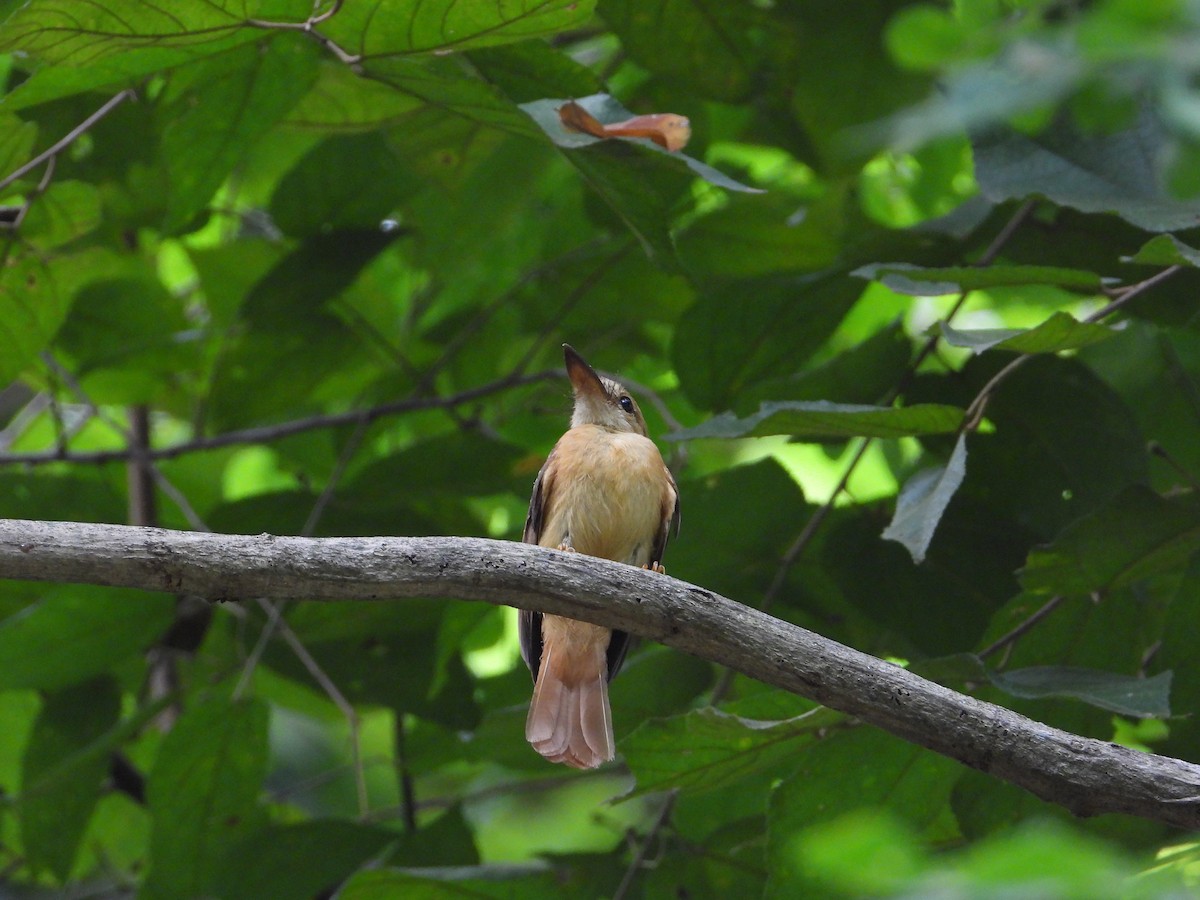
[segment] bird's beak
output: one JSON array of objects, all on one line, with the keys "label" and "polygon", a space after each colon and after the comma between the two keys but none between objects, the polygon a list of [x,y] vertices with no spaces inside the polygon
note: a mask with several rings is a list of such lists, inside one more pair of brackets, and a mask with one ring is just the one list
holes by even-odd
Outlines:
[{"label": "bird's beak", "polygon": [[576,396],[602,398],[606,393],[600,378],[588,363],[568,344],[563,343],[563,348],[567,372]]}]

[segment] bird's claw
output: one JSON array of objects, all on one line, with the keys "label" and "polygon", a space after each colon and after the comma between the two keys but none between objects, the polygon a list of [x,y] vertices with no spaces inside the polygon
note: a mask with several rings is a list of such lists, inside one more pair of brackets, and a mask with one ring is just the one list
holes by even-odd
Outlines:
[{"label": "bird's claw", "polygon": [[557,548],[560,551],[572,553],[577,552],[575,548],[564,542],[559,544]]},{"label": "bird's claw", "polygon": [[665,568],[658,562],[653,562],[648,565],[642,565],[641,568],[660,574],[666,574]]}]

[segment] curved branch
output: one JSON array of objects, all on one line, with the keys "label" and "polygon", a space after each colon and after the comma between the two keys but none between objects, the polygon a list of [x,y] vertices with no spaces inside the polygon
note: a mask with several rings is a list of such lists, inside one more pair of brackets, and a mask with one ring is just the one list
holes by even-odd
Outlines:
[{"label": "curved branch", "polygon": [[686,582],[581,554],[565,554],[525,544],[473,538],[309,538],[204,534],[114,525],[0,520],[0,577],[103,585],[194,594],[216,601],[262,596],[335,600],[378,600],[417,597],[457,598],[525,607],[631,631],[858,717],[903,738],[1008,781],[1080,815],[1121,812],[1189,829],[1200,828],[1200,766],[1068,733],[928,681],[912,673]]}]

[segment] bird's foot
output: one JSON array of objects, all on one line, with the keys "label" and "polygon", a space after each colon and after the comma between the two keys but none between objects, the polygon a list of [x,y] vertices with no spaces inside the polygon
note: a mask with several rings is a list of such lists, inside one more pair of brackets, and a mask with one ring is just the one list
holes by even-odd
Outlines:
[{"label": "bird's foot", "polygon": [[660,574],[666,574],[665,568],[658,562],[653,562],[648,565],[641,566],[641,568]]},{"label": "bird's foot", "polygon": [[572,553],[577,552],[575,548],[564,542],[559,544],[557,548],[560,551]]}]

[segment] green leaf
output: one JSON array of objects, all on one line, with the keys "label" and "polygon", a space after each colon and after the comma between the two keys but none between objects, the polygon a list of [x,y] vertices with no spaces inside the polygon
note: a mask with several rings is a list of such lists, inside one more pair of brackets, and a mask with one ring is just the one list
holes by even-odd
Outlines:
[{"label": "green leaf", "polygon": [[933,296],[999,287],[1031,285],[1051,285],[1070,290],[1087,293],[1100,292],[1104,280],[1093,272],[1045,266],[1001,265],[974,267],[925,268],[907,264],[885,263],[873,263],[856,269],[851,275],[881,282],[896,292],[916,296]]},{"label": "green leaf", "polygon": [[913,882],[925,866],[925,856],[912,830],[887,808],[851,811],[829,822],[822,822],[799,831],[791,842],[789,857],[781,871],[772,872],[775,878],[765,896],[773,900],[778,897],[808,894],[819,890],[832,896],[904,896],[904,886]]},{"label": "green leaf", "polygon": [[1193,268],[1200,267],[1200,250],[1187,245],[1171,234],[1163,234],[1153,238],[1141,246],[1134,256],[1122,257],[1124,262],[1160,266],[1170,266],[1179,265]]},{"label": "green leaf", "polygon": [[726,410],[735,406],[743,391],[762,380],[795,374],[819,346],[829,337],[862,293],[859,284],[836,273],[808,277],[747,280],[705,291],[681,316],[672,345],[672,359],[683,390],[693,404],[704,410]]},{"label": "green leaf", "polygon": [[[566,129],[558,112],[566,103],[575,102],[603,124],[618,123],[635,115],[608,94],[595,94],[586,97],[574,98],[542,99],[532,102],[520,104],[520,108],[530,116],[556,145],[565,150],[574,150],[602,145],[606,148],[634,145],[663,159],[655,160],[654,156],[636,155],[624,155],[627,161],[637,160],[650,171],[671,169],[680,173],[685,167],[707,182],[734,192],[764,193],[759,189],[740,183],[703,162],[678,151],[668,151],[647,138],[620,138],[604,139]],[[651,167],[650,159],[661,165]],[[570,153],[567,159],[576,160]]]},{"label": "green leaf", "polygon": [[404,492],[406,500],[444,495],[454,497],[491,494],[511,479],[514,467],[522,455],[519,447],[486,437],[476,432],[456,433],[429,438],[397,453],[381,457],[361,471],[346,488],[348,494],[369,501],[396,503],[395,498],[380,494],[380,486],[405,481],[405,473],[419,472],[423,475]]},{"label": "green leaf", "polygon": [[378,134],[332,137],[313,148],[280,181],[271,197],[270,212],[277,226],[287,234],[303,237],[343,229],[376,227],[407,197],[423,187],[417,178],[408,178],[385,139]]},{"label": "green leaf", "polygon": [[609,687],[614,731],[621,747],[625,735],[649,720],[683,713],[693,706],[696,698],[713,685],[714,667],[706,661],[652,644],[631,655],[622,668],[619,676]]},{"label": "green leaf", "polygon": [[881,536],[896,541],[908,549],[916,564],[923,562],[930,543],[946,509],[965,477],[967,452],[965,434],[960,434],[946,465],[923,470],[908,479],[897,500],[895,515]]},{"label": "green leaf", "polygon": [[1111,212],[1144,230],[1157,232],[1186,229],[1200,224],[1200,202],[1182,201],[1170,196],[1162,186],[1158,149],[1167,140],[1163,125],[1147,107],[1142,109],[1134,126],[1111,134],[1082,134],[1063,119],[1033,138],[1013,131],[999,132],[974,140],[976,178],[984,195],[995,202],[1039,194],[1059,204],[1092,213]]},{"label": "green leaf", "polygon": [[94,742],[102,738],[117,720],[120,710],[120,690],[112,679],[100,678],[47,694],[25,749],[19,812],[23,845],[30,864],[35,870],[48,868],[61,883],[67,882],[87,826],[100,795],[101,784],[109,769],[108,754],[83,752]]},{"label": "green leaf", "polygon": [[476,49],[469,53],[470,60],[489,82],[499,87],[516,103],[530,102],[549,96],[585,96],[601,92],[603,85],[593,71],[570,56],[556,51],[542,40],[527,40],[518,43]]},{"label": "green leaf", "polygon": [[5,348],[0,357],[0,383],[9,383],[50,343],[66,316],[79,286],[90,279],[103,277],[113,260],[107,252],[97,248],[47,258],[31,249],[25,250],[10,249],[6,265],[0,267],[0,342]]},{"label": "green leaf", "polygon": [[[883,50],[888,23],[900,5],[888,1],[857,5],[852,16],[838,0],[809,0],[777,7],[778,14],[764,35],[765,47],[786,70],[785,86],[773,100],[785,106],[805,135],[798,140],[786,141],[822,170],[834,174],[856,174],[872,153],[875,142],[864,139],[864,126],[874,125],[901,109],[924,99],[931,85],[928,76],[898,69]],[[874,48],[850,61],[845,57],[847,47]],[[772,118],[785,112],[772,109],[766,114]],[[769,128],[787,127],[773,121],[764,125]]]},{"label": "green leaf", "polygon": [[1075,595],[1111,591],[1150,576],[1179,569],[1200,547],[1200,508],[1188,498],[1165,498],[1144,487],[1135,486],[1126,489],[1096,511],[1065,528],[1048,548],[1032,550],[1021,574],[1021,582],[1028,590],[1043,594]]},{"label": "green leaf", "polygon": [[149,48],[182,51],[173,54],[159,53],[153,56],[155,68],[166,67],[170,62],[219,51],[228,46],[227,37],[242,29],[249,33],[244,40],[262,34],[246,25],[248,17],[294,14],[293,21],[304,21],[310,8],[305,0],[250,0],[218,0],[202,3],[186,3],[169,9],[141,0],[110,0],[106,3],[81,7],[70,0],[35,0],[25,4],[6,22],[0,50],[25,52],[47,63],[70,66],[87,66],[109,57],[123,57]]},{"label": "green leaf", "polygon": [[[423,115],[446,114],[470,124],[480,125],[527,137],[537,137],[539,132],[535,124],[497,87],[483,80],[450,58],[413,58],[405,56],[388,56],[369,60],[364,67],[371,78],[424,103],[404,118],[394,123],[401,127],[405,140],[422,140],[419,129]],[[388,101],[380,112],[391,111],[395,104]]]},{"label": "green leaf", "polygon": [[744,418],[726,412],[698,426],[667,434],[669,440],[690,440],[698,438],[733,438],[786,435],[799,439],[847,438],[856,436],[886,438],[955,432],[962,424],[962,410],[956,407],[936,404],[919,404],[907,407],[886,407],[829,403],[825,401],[781,401],[763,403],[758,412]]},{"label": "green leaf", "polygon": [[[648,255],[659,265],[668,269],[676,268],[674,243],[671,234],[672,223],[691,176],[697,175],[713,184],[735,191],[754,191],[703,163],[679,152],[669,152],[648,139],[640,138],[602,140],[585,134],[569,131],[562,124],[558,110],[571,99],[540,99],[519,106],[530,117],[641,242]],[[633,115],[607,94],[597,94],[573,100],[604,124],[629,119]]]},{"label": "green leaf", "polygon": [[1053,353],[1085,347],[1113,336],[1114,330],[1108,326],[1078,321],[1065,312],[1057,311],[1048,319],[1033,328],[1023,329],[956,329],[943,322],[938,322],[943,339],[952,346],[970,348],[976,355],[992,348],[1026,354],[1039,353]]},{"label": "green leaf", "polygon": [[[814,622],[839,622],[841,627],[829,635],[852,645],[878,641],[890,651],[914,658],[951,654],[971,645],[987,626],[991,613],[1019,590],[1013,571],[1025,560],[1031,538],[1029,532],[971,496],[966,489],[978,468],[975,434],[971,439],[971,462],[964,484],[946,508],[922,565],[915,564],[909,551],[896,542],[880,540],[880,526],[892,512],[890,500],[835,511],[810,552],[803,580],[788,592],[799,598],[798,608],[817,613]],[[910,610],[920,607],[924,615],[915,618]],[[951,441],[942,441],[946,455],[951,451]]]},{"label": "green leaf", "polygon": [[[1169,603],[1161,628],[1161,648],[1150,664],[1150,671],[1173,672],[1171,699],[1175,709],[1180,711],[1200,709],[1200,668],[1194,665],[1194,650],[1200,637],[1200,559],[1199,554],[1190,560],[1177,586],[1164,597]],[[1200,745],[1200,725],[1195,716],[1180,716],[1170,723],[1170,738],[1158,752],[1181,759],[1194,758]]]},{"label": "green leaf", "polygon": [[1024,698],[1069,697],[1123,715],[1141,718],[1166,718],[1171,715],[1169,702],[1172,674],[1169,670],[1147,678],[1071,666],[1037,666],[999,672],[988,669],[987,676],[992,683],[1011,695]]},{"label": "green leaf", "polygon": [[267,827],[233,846],[221,865],[215,884],[216,895],[229,900],[268,900],[318,896],[329,891],[400,839],[397,833],[380,827],[333,819]]},{"label": "green leaf", "polygon": [[99,191],[91,184],[79,181],[64,180],[53,182],[45,192],[35,199],[21,227],[22,236],[31,240],[40,248],[51,248],[67,243],[94,230],[101,223],[101,204]]},{"label": "green leaf", "polygon": [[591,19],[596,0],[513,0],[503,3],[462,3],[457,0],[380,0],[372,4],[348,4],[320,28],[325,35],[348,51],[367,58],[382,55],[417,54],[451,50],[458,51],[538,37],[546,37],[562,31],[583,26]]},{"label": "green leaf", "polygon": [[750,278],[780,272],[812,272],[834,265],[842,251],[842,233],[845,226],[844,198],[840,191],[831,194],[804,206],[797,213],[795,200],[784,196],[764,198],[733,195],[726,205],[698,219],[679,238],[680,255],[690,271],[702,276]]},{"label": "green leaf", "polygon": [[[960,491],[1047,541],[1070,522],[1099,507],[1125,486],[1148,481],[1146,443],[1131,409],[1112,388],[1078,360],[1045,354],[1034,356],[1009,376],[990,400],[986,413],[995,430],[975,434],[971,442],[972,465]],[[985,354],[971,358],[960,372],[948,377],[920,375],[905,399],[910,403],[951,403],[966,407],[1007,361],[1002,355]]]},{"label": "green leaf", "polygon": [[148,898],[198,896],[206,894],[227,848],[248,830],[268,764],[268,707],[255,700],[230,701],[218,696],[189,707],[163,741],[147,781],[147,801],[154,822],[150,843],[150,868],[142,888]]},{"label": "green leaf", "polygon": [[936,70],[940,65],[956,60],[969,45],[971,28],[959,19],[960,12],[924,4],[916,4],[902,9],[890,20],[887,31],[887,46],[892,57],[907,68]]},{"label": "green leaf", "polygon": [[714,790],[758,772],[790,765],[806,747],[818,741],[821,731],[842,720],[842,714],[821,707],[792,719],[777,721],[757,721],[730,715],[714,708],[704,708],[671,718],[650,720],[637,729],[622,742],[621,750],[627,765],[636,778],[638,794],[673,789],[700,792]]},{"label": "green leaf", "polygon": [[654,73],[685,84],[689,91],[717,100],[736,101],[749,92],[753,72],[760,58],[752,38],[753,29],[760,26],[761,17],[752,6],[711,0],[602,0],[598,11],[606,23],[621,38],[623,50],[641,66]]},{"label": "green leaf", "polygon": [[317,67],[316,78],[310,89],[285,116],[284,123],[289,127],[326,133],[359,133],[377,130],[402,121],[404,117],[424,107],[422,100],[404,93],[387,83],[358,76],[348,67],[336,62],[322,60]]},{"label": "green leaf", "polygon": [[162,152],[169,174],[168,216],[165,228],[172,230],[182,227],[206,204],[253,143],[294,107],[316,79],[316,50],[308,43],[273,41],[264,48],[249,46],[178,71],[172,79],[163,106]]},{"label": "green leaf", "polygon": [[307,0],[217,0],[213,2],[174,4],[169,8],[142,0],[118,0],[82,7],[70,0],[35,0],[22,6],[6,23],[0,38],[0,51],[27,54],[46,64],[5,98],[6,108],[16,110],[79,93],[132,85],[145,76],[222,52],[251,41],[261,40],[268,32],[249,26],[246,20],[257,17],[295,22],[306,20],[312,9]]},{"label": "green leaf", "polygon": [[32,157],[38,130],[37,123],[27,122],[7,112],[0,115],[0,172],[9,173],[14,171]]},{"label": "green leaf", "polygon": [[415,900],[477,900],[481,898],[495,898],[499,900],[554,900],[563,896],[563,887],[556,873],[536,864],[494,864],[484,866],[447,869],[416,869],[409,871],[394,869],[380,869],[360,872],[348,881],[338,893],[339,900],[391,900],[398,897]]},{"label": "green leaf", "polygon": [[854,810],[880,806],[918,828],[928,827],[946,810],[951,790],[960,772],[958,763],[870,727],[860,727],[833,734],[807,747],[795,758],[798,766],[771,795],[768,817],[768,897],[799,896],[795,891],[806,883],[806,874],[795,845],[799,834],[819,823],[828,822]]},{"label": "green leaf", "polygon": [[[730,596],[740,596],[743,591],[765,590],[775,575],[779,561],[794,537],[778,527],[774,518],[761,515],[762,508],[778,504],[778,508],[792,510],[798,518],[807,517],[811,511],[796,480],[773,458],[679,480],[686,525],[682,537],[669,543],[664,564],[670,574]],[[785,718],[786,714],[762,714],[756,711],[751,718]],[[725,547],[728,557],[710,552],[713,546]],[[737,565],[730,566],[728,559],[738,559]]]},{"label": "green leaf", "polygon": [[397,235],[375,230],[350,229],[309,237],[276,264],[251,289],[240,309],[248,327],[227,353],[226,365],[219,371],[210,399],[214,420],[228,427],[266,418],[282,404],[311,392],[321,381],[346,365],[347,359],[363,359],[361,342],[326,305],[350,286],[364,268],[394,241]]},{"label": "green leaf", "polygon": [[46,588],[40,600],[0,622],[0,657],[6,662],[0,669],[0,689],[34,687],[56,690],[107,671],[146,649],[169,625],[173,618],[173,602],[168,596],[79,585]]},{"label": "green leaf", "polygon": [[750,411],[763,401],[796,400],[810,401],[831,400],[842,403],[871,404],[887,394],[899,380],[910,361],[913,347],[899,319],[828,361],[790,376],[760,382],[740,397],[735,411]]},{"label": "green leaf", "polygon": [[179,299],[171,295],[151,272],[141,272],[142,277],[99,281],[82,289],[55,341],[55,347],[69,354],[80,375],[102,369],[122,369],[134,376],[145,385],[142,389],[116,395],[89,386],[89,392],[95,402],[148,402],[162,396],[164,381],[198,363],[199,351],[195,341],[185,340],[190,324]]},{"label": "green leaf", "polygon": [[336,819],[318,819],[306,822],[272,825],[252,834],[231,847],[221,866],[214,887],[214,895],[227,900],[289,900],[300,897],[317,897],[332,890],[358,870],[369,869],[373,862],[385,860],[393,865],[473,867],[479,865],[470,830],[456,807],[412,833]]}]

